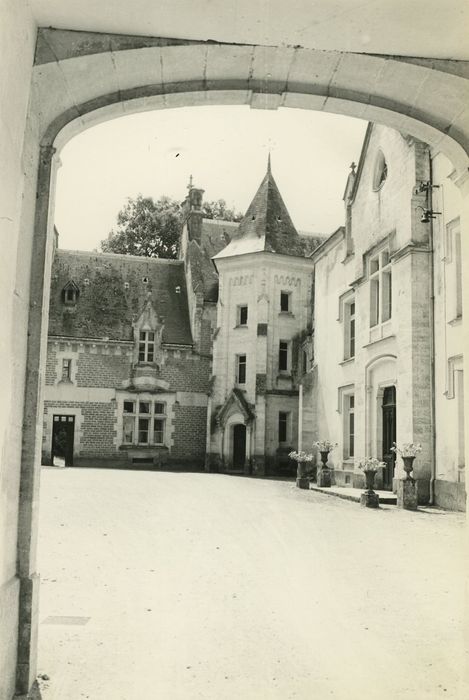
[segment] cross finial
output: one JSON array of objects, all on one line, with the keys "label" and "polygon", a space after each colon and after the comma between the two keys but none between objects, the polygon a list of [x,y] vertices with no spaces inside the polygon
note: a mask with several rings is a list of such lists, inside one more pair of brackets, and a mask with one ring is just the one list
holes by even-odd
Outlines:
[{"label": "cross finial", "polygon": [[356,166],[355,162],[352,162],[350,166],[351,170],[352,170],[352,174],[355,174],[355,170],[357,166]]},{"label": "cross finial", "polygon": [[267,169],[267,173],[270,174],[271,174],[271,156],[270,149],[268,155]]},{"label": "cross finial", "polygon": [[190,190],[193,188],[193,178],[192,174],[190,175],[189,184],[187,185],[187,189]]}]

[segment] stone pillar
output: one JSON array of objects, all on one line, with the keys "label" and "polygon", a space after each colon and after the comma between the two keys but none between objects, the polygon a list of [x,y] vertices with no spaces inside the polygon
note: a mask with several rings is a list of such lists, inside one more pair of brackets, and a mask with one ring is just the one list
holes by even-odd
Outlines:
[{"label": "stone pillar", "polygon": [[418,483],[412,478],[405,479],[399,479],[397,483],[397,506],[404,509],[413,510],[417,510],[418,502]]},{"label": "stone pillar", "polygon": [[49,144],[41,147],[38,167],[37,200],[34,227],[34,253],[31,269],[30,298],[28,329],[28,348],[26,366],[25,406],[23,422],[23,437],[18,532],[18,566],[17,573],[20,583],[20,600],[17,673],[17,694],[27,694],[36,677],[39,576],[36,572],[36,559],[38,520],[40,464],[43,419],[42,412],[42,369],[45,365],[47,342],[50,278],[54,240],[52,220],[53,203],[51,193],[55,193],[55,177],[60,161],[54,157],[55,149]]}]

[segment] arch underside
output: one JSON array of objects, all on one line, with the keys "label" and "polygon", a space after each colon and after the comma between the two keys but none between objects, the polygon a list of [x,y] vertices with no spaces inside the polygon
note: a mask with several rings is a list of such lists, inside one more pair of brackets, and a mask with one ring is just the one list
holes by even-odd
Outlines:
[{"label": "arch underside", "polygon": [[40,30],[38,46],[46,40],[49,54],[37,50],[34,72],[34,95],[31,108],[36,117],[41,145],[60,148],[77,133],[98,123],[134,112],[189,106],[218,105],[243,105],[263,109],[296,108],[335,113],[384,124],[428,143],[448,156],[458,171],[465,171],[468,165],[469,139],[469,69],[465,62],[421,60],[286,47],[254,46],[153,38],[137,48],[128,48],[134,38],[112,42],[107,35],[91,34],[91,39],[78,41],[75,35],[80,33],[57,30]]}]

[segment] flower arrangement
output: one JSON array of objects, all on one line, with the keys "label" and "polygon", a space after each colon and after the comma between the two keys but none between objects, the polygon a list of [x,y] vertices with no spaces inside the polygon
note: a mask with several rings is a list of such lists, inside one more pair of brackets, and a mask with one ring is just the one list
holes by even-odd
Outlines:
[{"label": "flower arrangement", "polygon": [[399,454],[402,457],[414,457],[422,451],[422,447],[421,443],[404,443],[401,448],[394,442],[391,449],[395,454]]},{"label": "flower arrangement", "polygon": [[288,456],[292,459],[298,462],[311,462],[313,459],[313,455],[309,453],[302,451],[297,451],[299,452],[291,451]]},{"label": "flower arrangement", "polygon": [[376,472],[379,468],[383,468],[387,465],[383,462],[375,458],[370,457],[360,461],[358,465],[360,469],[364,472]]},{"label": "flower arrangement", "polygon": [[337,443],[333,443],[328,440],[319,440],[314,443],[314,446],[317,447],[320,452],[329,452],[333,450],[337,445]]}]

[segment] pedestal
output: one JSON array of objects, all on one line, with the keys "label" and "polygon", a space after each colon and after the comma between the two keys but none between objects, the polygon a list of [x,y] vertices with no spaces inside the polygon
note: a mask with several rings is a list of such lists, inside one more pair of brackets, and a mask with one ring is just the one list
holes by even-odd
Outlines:
[{"label": "pedestal", "polygon": [[304,489],[308,489],[309,491],[309,485],[310,481],[308,477],[300,477],[296,479],[296,486],[299,488]]},{"label": "pedestal", "polygon": [[365,507],[372,508],[379,508],[379,496],[373,491],[366,491],[360,495],[360,504]]},{"label": "pedestal", "polygon": [[416,481],[410,477],[406,479],[399,479],[397,486],[397,506],[404,509],[417,510],[418,502],[418,485]]},{"label": "pedestal", "polygon": [[317,479],[317,483],[318,487],[331,487],[331,473],[330,469],[326,468],[326,469],[323,468],[318,470]]}]

